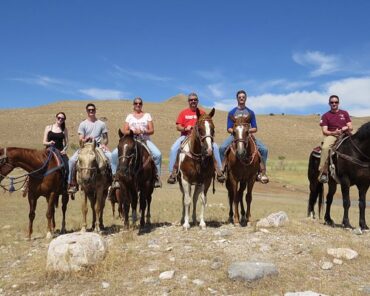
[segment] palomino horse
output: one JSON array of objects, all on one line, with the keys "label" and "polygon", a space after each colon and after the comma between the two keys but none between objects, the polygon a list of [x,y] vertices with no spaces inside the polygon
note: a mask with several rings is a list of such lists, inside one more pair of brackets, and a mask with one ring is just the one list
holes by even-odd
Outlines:
[{"label": "palomino horse", "polygon": [[[230,209],[229,214],[229,221],[235,224],[241,223],[241,225],[246,225],[251,217],[250,210],[252,199],[252,192],[253,188],[259,168],[260,158],[255,142],[249,133],[250,123],[250,116],[244,117],[246,116],[237,117],[231,116],[232,121],[234,122],[233,129],[233,133],[234,139],[226,156],[226,185],[228,193]],[[247,206],[247,212],[245,213],[243,202],[243,193],[247,186],[246,200]],[[241,206],[241,220],[239,220],[239,202]]]},{"label": "palomino horse", "polygon": [[183,195],[183,226],[186,230],[190,228],[189,219],[189,215],[191,200],[192,185],[194,185],[193,202],[193,216],[192,214],[193,223],[196,224],[196,206],[199,194],[201,198],[202,204],[200,215],[200,222],[199,226],[203,229],[207,228],[204,219],[204,213],[207,201],[207,192],[215,173],[213,153],[213,149],[214,125],[212,119],[216,110],[213,108],[210,113],[201,115],[199,109],[196,110],[197,117],[197,121],[188,139],[183,145],[178,157],[179,165],[178,164],[179,170],[178,178],[181,191]]},{"label": "palomino horse", "polygon": [[87,226],[87,222],[86,218],[88,210],[87,203],[88,198],[90,202],[92,211],[92,229],[98,232],[104,228],[103,221],[103,212],[108,189],[111,183],[111,174],[109,162],[105,157],[103,151],[96,147],[96,141],[81,143],[81,149],[78,156],[78,160],[76,165],[77,173],[77,181],[84,194],[84,201],[82,205],[83,223],[82,231],[85,231]]},{"label": "palomino horse", "polygon": [[119,212],[120,208],[123,214],[125,227],[129,228],[129,222],[128,220],[130,205],[132,209],[132,215],[133,225],[136,221],[136,213],[138,198],[138,193],[140,196],[140,208],[141,214],[140,223],[140,227],[144,227],[146,223],[150,226],[150,208],[154,186],[156,171],[154,162],[148,149],[140,140],[136,139],[132,131],[130,131],[130,134],[124,136],[119,129],[119,134],[120,138],[118,148],[119,162],[116,175],[120,184],[120,189],[116,189],[116,198],[119,204]]},{"label": "palomino horse", "polygon": [[[33,224],[38,198],[41,196],[45,196],[48,203],[46,215],[48,223],[48,229],[47,238],[51,238],[55,228],[55,207],[57,203],[59,195],[62,194],[62,210],[63,214],[61,232],[65,233],[65,215],[69,198],[64,184],[64,177],[61,169],[63,163],[61,159],[57,156],[57,152],[53,152],[53,147],[46,150],[39,150],[23,148],[9,147],[0,149],[0,182],[11,172],[16,168],[21,168],[28,172],[24,177],[29,176],[28,186],[29,216],[29,229],[28,236],[29,240],[33,231]],[[8,177],[12,182],[14,178]]]},{"label": "palomino horse", "polygon": [[[359,225],[362,230],[368,230],[365,217],[366,199],[366,194],[370,184],[370,121],[361,126],[355,134],[344,138],[334,146],[331,157],[332,161],[331,168],[335,167],[335,180],[332,175],[329,179],[329,188],[326,200],[325,222],[329,225],[334,226],[334,222],[331,217],[330,213],[333,197],[336,191],[337,184],[336,180],[340,183],[342,194],[344,212],[342,222],[342,226],[346,228],[352,228],[350,223],[348,214],[351,202],[350,201],[349,190],[350,186],[356,185],[359,192]],[[308,209],[313,209],[316,199],[310,197]],[[313,189],[318,192],[317,186],[323,186],[315,181],[316,187],[310,188],[312,194]],[[316,163],[317,167],[312,170],[318,171],[318,160]]]}]

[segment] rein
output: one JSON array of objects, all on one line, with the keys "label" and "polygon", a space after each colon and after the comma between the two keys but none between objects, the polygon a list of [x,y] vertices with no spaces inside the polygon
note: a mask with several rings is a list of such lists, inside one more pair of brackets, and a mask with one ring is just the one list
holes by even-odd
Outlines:
[{"label": "rein", "polygon": [[365,162],[360,160],[356,158],[340,152],[339,153],[338,149],[345,140],[349,139],[350,141],[350,143],[361,156],[368,160],[370,160],[370,157],[369,157],[363,153],[359,147],[355,144],[351,136],[348,136],[344,138],[343,139],[335,148],[333,152],[337,154],[338,156],[355,164],[365,168],[369,168],[370,166],[370,162]]},{"label": "rein", "polygon": [[[234,149],[234,145],[231,145],[230,150],[232,151],[236,158],[238,158],[240,162],[246,164],[246,165],[250,165],[253,163],[254,159],[258,152],[255,141],[252,140],[251,142],[253,143],[254,151],[252,155],[247,159],[246,160],[240,159],[237,157],[235,147]],[[235,139],[233,140],[233,144],[235,144],[235,145],[240,142],[247,144],[248,140],[252,137],[249,135],[248,135],[247,139]],[[247,162],[249,158],[250,160],[251,161]]]}]

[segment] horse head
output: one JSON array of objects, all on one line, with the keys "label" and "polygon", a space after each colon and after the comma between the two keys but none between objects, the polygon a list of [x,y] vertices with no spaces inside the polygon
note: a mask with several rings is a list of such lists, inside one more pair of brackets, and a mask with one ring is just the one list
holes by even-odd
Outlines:
[{"label": "horse head", "polygon": [[7,152],[7,148],[1,148],[0,151],[0,183],[4,178],[7,175],[16,167],[11,164],[10,159]]},{"label": "horse head", "polygon": [[196,111],[197,117],[198,118],[195,126],[194,129],[196,136],[199,140],[201,148],[201,154],[204,156],[208,156],[208,157],[212,156],[213,152],[213,142],[215,126],[214,125],[212,119],[215,113],[215,109],[213,108],[209,114],[203,114],[201,115],[199,110],[197,107]]},{"label": "horse head", "polygon": [[86,142],[82,144],[80,142],[81,148],[80,152],[78,156],[77,166],[77,177],[80,184],[91,184],[95,182],[98,169],[98,166],[96,150],[96,143],[94,139],[90,142]]},{"label": "horse head", "polygon": [[250,115],[246,116],[243,116],[235,117],[231,115],[230,118],[234,123],[233,128],[233,136],[234,138],[233,143],[235,147],[236,151],[236,155],[239,159],[244,160],[245,160],[247,156],[248,140],[250,125]]},{"label": "horse head", "polygon": [[134,137],[134,134],[132,130],[130,130],[130,134],[124,136],[120,130],[119,131],[120,138],[118,146],[119,163],[118,165],[117,174],[126,177],[131,175],[135,170],[136,161],[138,157],[138,146],[137,142]]}]

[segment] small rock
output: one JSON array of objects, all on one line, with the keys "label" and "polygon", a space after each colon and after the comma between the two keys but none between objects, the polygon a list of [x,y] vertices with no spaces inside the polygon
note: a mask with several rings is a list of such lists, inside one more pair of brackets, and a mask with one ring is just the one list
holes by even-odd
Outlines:
[{"label": "small rock", "polygon": [[159,277],[159,279],[164,280],[172,279],[174,277],[175,271],[173,270],[169,270],[171,271],[166,271],[161,273]]},{"label": "small rock", "polygon": [[317,293],[312,291],[304,291],[302,292],[288,292],[283,295],[286,296],[328,296],[326,295],[321,293]]},{"label": "small rock", "polygon": [[166,248],[166,251],[172,251],[173,249],[172,245],[171,247]]},{"label": "small rock", "polygon": [[325,270],[329,270],[332,269],[333,265],[333,263],[331,262],[326,261],[321,264],[321,269]]},{"label": "small rock", "polygon": [[182,280],[187,280],[188,278],[188,276],[187,275],[183,275],[182,278]]},{"label": "small rock", "polygon": [[366,286],[366,285],[362,287],[361,291],[365,294],[366,294],[370,295],[370,286]]},{"label": "small rock", "polygon": [[287,214],[283,211],[281,211],[279,212],[270,214],[268,217],[264,218],[257,222],[256,226],[260,228],[261,227],[279,227],[284,225],[288,223],[289,221]]},{"label": "small rock", "polygon": [[363,233],[361,229],[362,228],[357,228],[353,230],[353,233],[357,235],[362,235]]},{"label": "small rock", "polygon": [[102,281],[102,288],[105,289],[109,288],[110,284],[109,283],[104,281],[103,283]]},{"label": "small rock", "polygon": [[176,258],[175,260],[175,257],[171,256],[170,258],[169,256],[169,259],[171,262],[175,262]]},{"label": "small rock", "polygon": [[16,289],[18,286],[18,284],[13,284],[11,287],[14,289]]},{"label": "small rock", "polygon": [[215,290],[209,287],[207,290],[212,294],[216,294],[217,292],[217,290]]},{"label": "small rock", "polygon": [[270,233],[270,231],[266,230],[268,229],[262,228],[258,230],[263,233]]},{"label": "small rock", "polygon": [[1,228],[4,230],[7,230],[11,228],[11,225],[5,225]]},{"label": "small rock", "polygon": [[228,229],[221,229],[220,234],[221,237],[227,237],[232,235],[232,232]]},{"label": "small rock", "polygon": [[152,277],[148,277],[150,278],[145,278],[142,282],[146,284],[157,284],[159,280]]},{"label": "small rock", "polygon": [[264,277],[268,275],[277,275],[278,272],[274,264],[266,262],[235,262],[231,264],[228,270],[228,275],[230,279],[237,280],[252,281],[257,280]]},{"label": "small rock", "polygon": [[200,286],[204,285],[204,281],[199,279],[196,279],[191,282],[198,286]]},{"label": "small rock", "polygon": [[356,259],[354,258],[358,257],[358,253],[355,251],[351,249],[347,248],[331,248],[327,249],[327,251],[328,254],[334,256],[334,257],[339,259],[342,258],[349,260]]},{"label": "small rock", "polygon": [[341,265],[343,264],[343,261],[339,259],[335,258],[334,257],[333,262],[334,264]]}]

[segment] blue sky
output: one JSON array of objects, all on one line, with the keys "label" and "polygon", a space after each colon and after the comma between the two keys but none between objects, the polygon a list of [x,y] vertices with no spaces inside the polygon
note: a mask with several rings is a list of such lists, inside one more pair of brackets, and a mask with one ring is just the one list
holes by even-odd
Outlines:
[{"label": "blue sky", "polygon": [[258,113],[269,113],[308,114],[325,112],[328,108],[327,101],[330,94],[338,94],[341,99],[341,107],[358,116],[370,116],[370,1],[317,0],[287,1],[198,0],[180,1],[175,0],[139,1],[50,0],[40,1],[2,0],[0,4],[0,108],[10,108],[36,106],[64,100],[125,99],[141,96],[146,101],[161,102],[179,93],[197,92],[203,105],[227,110],[235,106],[235,94],[238,89],[245,89],[248,94],[248,105]]}]

